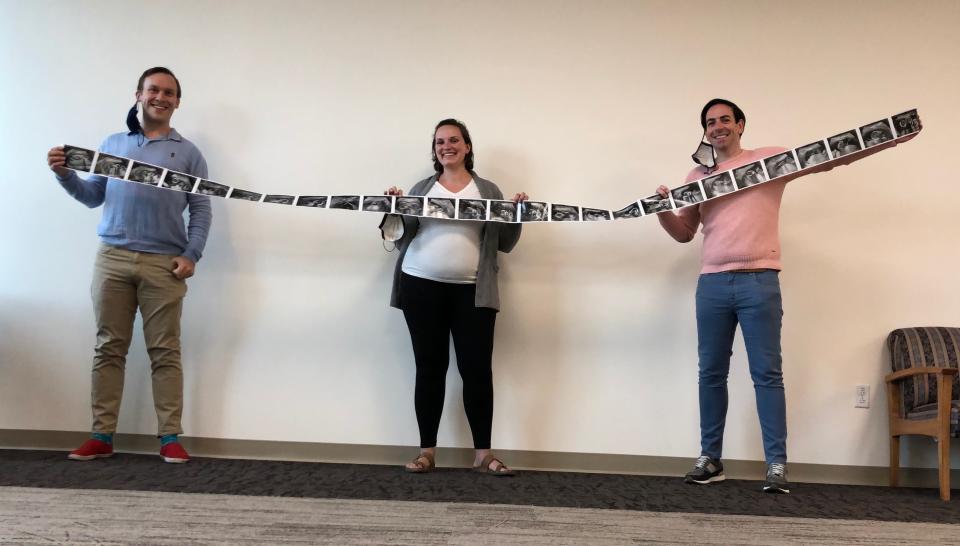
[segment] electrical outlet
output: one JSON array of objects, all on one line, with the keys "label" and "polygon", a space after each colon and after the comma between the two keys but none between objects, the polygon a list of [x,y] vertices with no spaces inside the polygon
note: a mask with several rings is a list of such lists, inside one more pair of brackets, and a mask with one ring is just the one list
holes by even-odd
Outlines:
[{"label": "electrical outlet", "polygon": [[855,385],[855,408],[869,408],[870,398],[870,385]]}]

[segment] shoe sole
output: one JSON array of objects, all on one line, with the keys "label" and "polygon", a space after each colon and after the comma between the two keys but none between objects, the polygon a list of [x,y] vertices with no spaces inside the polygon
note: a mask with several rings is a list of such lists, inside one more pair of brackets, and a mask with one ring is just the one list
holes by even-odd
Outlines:
[{"label": "shoe sole", "polygon": [[790,494],[790,489],[786,488],[774,486],[763,486],[763,493],[778,494]]},{"label": "shoe sole", "polygon": [[161,456],[161,457],[165,463],[180,464],[186,463],[191,459],[186,459],[169,457]]},{"label": "shoe sole", "polygon": [[705,480],[697,480],[690,478],[685,479],[685,482],[689,484],[707,485],[707,484],[720,482],[725,480],[725,475],[717,475],[719,476],[714,476]]},{"label": "shoe sole", "polygon": [[107,458],[112,457],[115,453],[108,453],[106,454],[98,454],[85,456],[81,455],[71,454],[68,455],[68,459],[78,461],[87,461],[99,458]]},{"label": "shoe sole", "polygon": [[516,477],[516,472],[512,470],[505,472],[497,472],[493,471],[480,467],[473,467],[472,471],[476,473],[488,475],[495,477]]}]

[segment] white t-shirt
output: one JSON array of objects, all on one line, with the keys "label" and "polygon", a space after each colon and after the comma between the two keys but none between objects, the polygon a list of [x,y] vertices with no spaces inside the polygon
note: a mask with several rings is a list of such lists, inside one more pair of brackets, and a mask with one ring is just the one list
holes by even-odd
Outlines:
[{"label": "white t-shirt", "polygon": [[[460,221],[421,217],[418,231],[405,253],[401,271],[410,275],[435,281],[460,284],[475,284],[480,256],[480,242],[484,223],[475,221]],[[472,199],[482,199],[475,181],[471,182],[457,193],[451,192],[437,182],[425,196],[429,197]]]}]

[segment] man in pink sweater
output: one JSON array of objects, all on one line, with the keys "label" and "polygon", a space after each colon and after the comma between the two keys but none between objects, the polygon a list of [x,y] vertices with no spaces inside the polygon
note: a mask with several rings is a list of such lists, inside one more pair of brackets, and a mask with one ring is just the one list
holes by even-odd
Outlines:
[{"label": "man in pink sweater", "polygon": [[[701,455],[685,478],[687,483],[706,484],[724,480],[721,452],[728,401],[727,380],[734,336],[738,323],[742,328],[761,426],[767,469],[764,492],[789,493],[789,484],[786,478],[786,419],[781,350],[782,303],[778,275],[781,268],[778,222],[780,203],[787,182],[775,179],[730,195],[683,207],[676,212],[665,212],[657,215],[662,227],[678,242],[691,242],[702,223],[703,240],[702,267],[696,294],[696,313],[698,332]],[[741,147],[740,139],[745,127],[745,115],[733,102],[713,98],[701,111],[701,122],[707,139],[717,153],[717,169],[694,168],[687,177],[687,182],[698,180],[715,171],[735,169],[739,188],[761,182],[762,169],[751,167],[761,159],[787,150],[774,147],[746,150]],[[663,197],[668,196],[669,189],[661,185],[657,191]]]}]

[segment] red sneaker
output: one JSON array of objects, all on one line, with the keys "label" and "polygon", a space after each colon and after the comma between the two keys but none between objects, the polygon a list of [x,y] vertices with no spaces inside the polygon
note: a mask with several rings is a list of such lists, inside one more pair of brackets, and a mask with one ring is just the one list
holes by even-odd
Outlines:
[{"label": "red sneaker", "polygon": [[95,439],[89,439],[82,444],[79,448],[70,452],[68,458],[72,460],[85,461],[100,458],[110,457],[114,454],[112,444]]},{"label": "red sneaker", "polygon": [[166,463],[187,463],[190,459],[189,455],[179,442],[172,442],[161,447],[160,455]]}]

